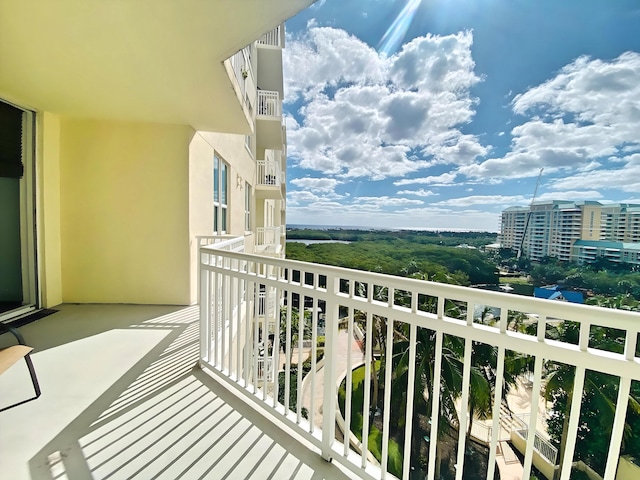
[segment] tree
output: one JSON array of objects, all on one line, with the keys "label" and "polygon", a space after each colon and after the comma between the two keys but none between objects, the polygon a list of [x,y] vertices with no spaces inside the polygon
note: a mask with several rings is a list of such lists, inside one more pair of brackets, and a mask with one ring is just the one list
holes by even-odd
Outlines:
[{"label": "tree", "polygon": [[[280,311],[280,330],[279,334],[280,340],[280,344],[284,352],[289,355],[290,363],[293,355],[293,350],[297,345],[299,341],[299,334],[300,330],[299,325],[299,312],[297,308],[293,307],[291,309],[291,332],[290,343],[287,343],[287,309],[283,307]],[[311,339],[312,333],[311,310],[305,310],[305,320],[303,330],[303,339]]]},{"label": "tree", "polygon": [[[618,381],[616,377],[595,371],[587,371],[585,377],[582,398],[578,434],[582,441],[577,444],[575,455],[603,475],[608,450],[618,391]],[[573,390],[575,375],[575,367],[568,365],[551,362],[546,365],[547,372],[545,394],[546,399],[553,402],[548,427],[550,436],[559,450],[559,463],[561,468],[566,451],[566,441],[568,433],[569,414],[574,394]],[[605,350],[621,353],[624,345],[609,327],[592,327],[589,345]],[[635,443],[630,426],[640,418],[640,404],[638,394],[640,389],[631,391],[626,421],[624,439],[627,445],[640,445]],[[551,338],[577,344],[580,326],[575,322],[564,321],[551,331]]]}]

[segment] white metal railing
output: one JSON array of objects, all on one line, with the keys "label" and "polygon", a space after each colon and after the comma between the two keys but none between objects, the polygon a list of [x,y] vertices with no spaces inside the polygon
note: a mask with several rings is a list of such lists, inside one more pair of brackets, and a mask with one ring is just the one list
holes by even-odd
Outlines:
[{"label": "white metal railing", "polygon": [[209,236],[196,236],[198,246],[202,246],[215,245],[217,249],[231,251],[240,252],[244,251],[244,237],[241,237],[229,235],[213,235]]},{"label": "white metal railing", "polygon": [[261,187],[265,186],[272,187],[280,187],[282,183],[282,174],[279,161],[267,160],[257,160],[256,179],[256,186]]},{"label": "white metal railing", "polygon": [[[640,327],[640,315],[636,313],[551,301],[308,263],[219,250],[214,245],[200,248],[201,266],[201,364],[222,381],[293,428],[319,449],[324,459],[334,459],[364,479],[394,477],[388,472],[392,390],[394,400],[403,399],[402,420],[393,420],[403,425],[402,438],[413,439],[415,398],[429,399],[431,431],[440,432],[443,371],[450,343],[454,338],[462,350],[458,359],[461,371],[459,398],[462,411],[457,420],[456,480],[461,480],[465,465],[466,436],[473,346],[484,344],[494,348],[496,362],[492,375],[496,385],[503,385],[507,351],[528,356],[534,371],[528,430],[533,431],[537,422],[543,373],[550,361],[574,366],[573,399],[582,399],[586,370],[606,373],[619,380],[616,410],[609,439],[610,446],[604,479],[613,480],[620,451],[632,380],[640,380],[640,360],[635,354]],[[351,451],[347,435],[344,443],[335,440],[335,420],[338,407],[336,382],[339,375],[337,343],[339,328],[346,328],[351,337],[357,324],[363,325],[365,338],[373,338],[374,332],[385,332],[383,343],[375,348],[395,354],[382,356],[385,374],[381,378],[380,416],[371,416],[372,342],[364,342],[365,369],[362,413],[362,454]],[[279,352],[281,339],[285,351],[295,347],[302,353],[307,340],[316,346],[317,311],[325,313],[325,360],[323,386],[315,384],[316,348],[309,348],[311,388],[322,388],[322,428],[315,425],[313,403],[309,411],[310,419],[303,418],[301,404],[290,405],[290,394],[295,390],[298,399],[302,398],[302,368],[294,374],[289,355],[285,355],[282,384],[258,380],[258,352],[268,326],[268,318],[258,316],[259,302],[254,295],[263,288],[274,290],[280,312],[274,315],[274,352]],[[605,326],[622,331],[625,345],[621,354],[588,347],[591,326]],[[581,401],[571,403],[561,480],[568,480],[576,445]],[[494,388],[491,432],[486,478],[493,478],[500,425],[500,407],[504,394],[502,388]],[[559,319],[580,323],[578,344],[566,343],[547,338],[547,327]],[[529,334],[510,330],[509,311],[537,314],[537,327]],[[350,426],[353,407],[351,366],[362,360],[346,352],[346,374],[345,423]],[[431,391],[415,395],[418,367],[426,357],[431,363]],[[409,479],[411,470],[420,468],[419,459],[412,458],[412,441],[399,446],[402,453],[402,479]],[[370,463],[367,445],[375,425],[382,439],[380,468]],[[499,307],[500,316],[495,326],[484,325],[473,315],[483,306]],[[530,478],[534,449],[544,448],[529,434],[524,454],[523,478]],[[435,479],[438,441],[430,441],[428,449],[426,478]],[[402,355],[406,379],[404,390],[396,390],[395,376],[400,374],[395,361],[398,350]],[[215,335],[220,322],[229,324],[226,335]],[[212,303],[222,302],[223,309],[211,308]],[[280,389],[284,389],[283,404],[278,401]]]},{"label": "white metal railing", "polygon": [[[558,452],[557,448],[552,445],[549,441],[544,438],[536,431],[534,442],[534,449],[536,450],[546,459],[553,465],[556,465],[557,458]],[[517,429],[513,431],[521,437],[526,441],[528,438],[528,427],[523,429]]]},{"label": "white metal railing", "polygon": [[270,227],[256,227],[256,238],[255,243],[256,251],[262,251],[266,249],[273,249],[275,254],[281,244],[280,238],[281,232],[280,226],[272,226]]},{"label": "white metal railing", "polygon": [[258,90],[258,108],[257,113],[259,116],[278,117],[278,118],[282,117],[282,104],[279,93],[278,91]]},{"label": "white metal railing", "polygon": [[247,90],[247,81],[249,78],[253,79],[254,77],[251,61],[251,46],[247,46],[237,52],[230,58],[231,66],[238,84],[241,90],[242,98],[245,99]]},{"label": "white metal railing", "polygon": [[274,362],[274,358],[271,356],[258,356],[257,361],[257,372],[256,379],[258,382],[262,382],[273,383],[275,379],[274,372],[276,363]]},{"label": "white metal railing", "polygon": [[261,38],[257,42],[258,44],[271,46],[282,47],[281,36],[281,26],[279,25],[273,30],[267,33]]}]

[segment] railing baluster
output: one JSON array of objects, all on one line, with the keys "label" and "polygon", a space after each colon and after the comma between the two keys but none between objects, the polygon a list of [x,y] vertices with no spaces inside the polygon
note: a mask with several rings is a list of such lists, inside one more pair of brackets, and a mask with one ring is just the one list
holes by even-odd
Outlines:
[{"label": "railing baluster", "polygon": [[[238,316],[237,299],[237,277],[229,277],[230,287],[230,306],[231,314],[228,322],[229,326],[228,343],[228,371],[230,376],[233,375],[233,366],[234,352],[233,348],[234,332],[235,321]],[[236,262],[232,259],[232,265]]]},{"label": "railing baluster", "polygon": [[435,480],[436,466],[439,420],[440,387],[441,379],[443,340],[443,334],[441,330],[437,328],[436,333],[436,341],[434,357],[433,390],[429,393],[432,400],[430,437],[428,477],[429,480]]},{"label": "railing baluster", "polygon": [[[271,358],[272,368],[271,366],[272,376],[272,380],[274,385],[273,392],[273,408],[277,407],[279,395],[279,376],[280,354],[280,333],[281,329],[280,306],[279,301],[274,309],[275,321],[274,342],[272,347]],[[277,288],[275,293],[276,299],[283,298],[281,289]]]},{"label": "railing baluster", "polygon": [[528,478],[530,475],[533,457],[533,449],[536,436],[535,432],[536,432],[540,391],[543,362],[543,356],[539,355],[535,357],[534,370],[534,380],[532,390],[532,394],[530,410],[530,415],[528,427],[528,432],[534,432],[534,435],[528,435],[525,452],[525,462],[523,467],[524,471],[524,478]]},{"label": "railing baluster", "polygon": [[[236,333],[236,349],[235,347],[236,355],[236,374],[235,372],[236,381],[240,381],[241,377],[241,341],[242,331],[243,313],[242,309],[243,305],[244,286],[245,280],[239,277],[238,278],[237,300]],[[244,263],[244,261],[239,261],[238,266],[238,271],[242,271]]]},{"label": "railing baluster", "polygon": [[490,440],[490,445],[487,475],[487,479],[493,479],[495,471],[495,460],[497,449],[497,445],[499,434],[501,433],[500,412],[500,408],[502,401],[503,388],[502,388],[504,377],[505,347],[499,347],[498,350],[495,381],[494,392],[494,401],[492,415],[493,419]]},{"label": "railing baluster", "polygon": [[[286,346],[285,371],[285,392],[284,396],[285,404],[285,411],[288,415],[290,408],[290,386],[291,360],[293,348],[292,341],[292,292],[288,288],[287,293],[286,322],[286,331],[285,335],[286,339],[285,346]],[[290,278],[293,272],[289,269]],[[291,277],[288,282],[291,283]]]},{"label": "railing baluster", "polygon": [[405,437],[403,465],[403,480],[408,480],[410,473],[412,435],[414,399],[415,379],[416,345],[417,327],[413,322],[410,326],[409,343],[409,358],[408,373],[407,398],[405,421]]},{"label": "railing baluster", "polygon": [[[458,444],[458,448],[456,466],[456,480],[462,480],[464,465],[464,460],[466,445],[467,421],[473,422],[473,418],[468,418],[469,389],[471,369],[472,351],[472,339],[466,339],[464,352],[463,363],[462,391],[461,404],[461,409],[459,421]],[[469,319],[469,308],[467,317]],[[471,321],[473,312],[471,310]]]},{"label": "railing baluster", "polygon": [[[352,372],[353,366],[352,349],[349,347],[347,354],[347,367],[345,387],[345,404],[344,413],[345,425],[344,442],[344,448],[343,455],[346,457],[349,451],[350,439],[349,433],[351,422],[352,386]],[[354,311],[353,307],[349,307],[348,312],[348,331],[349,341],[353,343],[354,335]],[[354,283],[353,279],[350,283],[350,298],[353,298],[353,287]]]},{"label": "railing baluster", "polygon": [[[244,343],[244,357],[243,372],[244,386],[248,388],[251,380],[251,374],[253,367],[253,361],[251,349],[251,330],[253,323],[253,315],[252,313],[255,306],[255,300],[250,299],[255,288],[255,284],[251,281],[247,281],[245,285],[245,309],[246,313]],[[246,268],[249,273],[249,264],[247,263]]]},{"label": "railing baluster", "polygon": [[[211,295],[211,272],[207,269],[201,267],[200,276],[200,335],[200,358],[206,362],[211,362],[211,316],[211,303],[210,299]],[[205,256],[207,258],[206,262],[207,266],[211,255],[200,253],[201,257]]]},{"label": "railing baluster", "polygon": [[[219,289],[219,280],[220,274],[214,272],[212,280],[213,297],[212,314],[212,323],[211,327],[212,333],[212,356],[213,362],[216,367],[220,367],[218,356],[219,348],[219,336],[220,312],[219,307],[222,300]],[[216,258],[216,264],[218,261]]]},{"label": "railing baluster", "polygon": [[[301,410],[302,406],[302,386],[303,368],[302,355],[305,319],[305,296],[301,293],[300,298],[298,328],[298,345],[296,395],[297,400],[296,404],[297,408],[296,407],[297,423],[299,424],[302,418],[302,414]],[[301,283],[303,283],[303,278],[304,272],[301,272]]]},{"label": "railing baluster", "polygon": [[[386,474],[388,469],[388,447],[389,439],[391,400],[391,380],[392,374],[393,332],[394,320],[388,317],[387,322],[385,353],[385,367],[383,417],[383,428],[381,476],[382,479],[386,478]],[[414,291],[414,295],[417,296]]]},{"label": "railing baluster", "polygon": [[631,384],[631,379],[622,376],[620,381],[612,432],[605,471],[604,480],[614,480],[616,474],[616,470],[618,466],[618,460],[624,431]]},{"label": "railing baluster", "polygon": [[[311,384],[310,407],[309,417],[310,425],[310,432],[313,433],[315,429],[315,410],[316,406],[315,403],[316,377],[317,349],[317,314],[318,302],[317,297],[314,296],[312,309],[312,327],[311,350],[311,369],[310,373],[311,377]],[[317,273],[314,276],[314,285],[317,285]]]},{"label": "railing baluster", "polygon": [[[372,349],[373,339],[372,335],[373,319],[373,315],[369,309],[366,318],[365,349],[365,365],[364,388],[364,396],[362,416],[363,416],[362,437],[362,468],[365,468],[367,464],[369,430],[370,416],[370,401],[371,383]],[[373,285],[369,283],[368,287],[369,305],[371,302]]]},{"label": "railing baluster", "polygon": [[[257,281],[254,285],[254,314],[252,322],[253,326],[252,346],[253,372],[252,378],[253,392],[255,395],[258,391],[259,379],[259,326],[260,292],[261,285]],[[258,273],[256,267],[256,274]]]},{"label": "railing baluster", "polygon": [[[337,381],[337,374],[336,370],[337,366],[336,357],[338,353],[335,348],[338,336],[339,306],[336,300],[339,289],[339,279],[332,275],[327,275],[327,290],[331,295],[326,303],[325,322],[325,368],[323,399],[323,416],[321,453],[324,459],[328,461],[332,460],[332,446],[335,440],[335,428],[337,407],[337,397],[335,388]],[[348,439],[348,431],[343,435]],[[350,370],[350,364],[347,369]]]},{"label": "railing baluster", "polygon": [[564,458],[561,458],[562,466],[561,464],[562,472],[560,480],[569,480],[571,472],[571,467],[573,459],[577,437],[578,428],[585,377],[585,367],[578,366],[575,371],[575,375],[571,405],[567,439],[565,445]]}]

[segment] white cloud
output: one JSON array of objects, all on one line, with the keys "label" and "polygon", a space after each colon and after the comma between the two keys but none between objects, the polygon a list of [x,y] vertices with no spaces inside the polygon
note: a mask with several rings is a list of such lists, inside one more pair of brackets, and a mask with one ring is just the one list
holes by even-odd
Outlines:
[{"label": "white cloud", "polygon": [[457,198],[453,198],[434,203],[436,204],[433,205],[459,207],[465,207],[473,205],[492,205],[503,208],[505,206],[517,204],[522,204],[527,202],[526,198],[520,195],[513,196],[495,195],[486,195],[484,196],[472,196]]},{"label": "white cloud", "polygon": [[447,185],[451,185],[454,181],[458,174],[454,172],[444,173],[440,175],[417,178],[397,180],[392,183],[396,186],[401,186],[413,184],[421,184],[438,186]]},{"label": "white cloud", "polygon": [[[459,172],[472,178],[516,178],[536,176],[540,168],[544,167],[546,173],[561,172],[571,174],[575,171],[593,170],[593,177],[587,174],[578,176],[584,183],[581,187],[594,187],[586,184],[601,172],[606,173],[606,165],[601,159],[612,156],[636,151],[638,131],[640,127],[640,53],[628,52],[610,61],[581,57],[565,67],[553,78],[542,84],[514,97],[512,104],[514,113],[531,117],[524,123],[513,128],[511,151],[502,157],[490,158],[483,162],[459,167]],[[572,180],[566,179],[566,185],[572,184]]]},{"label": "white cloud", "polygon": [[343,183],[335,179],[329,178],[317,178],[305,177],[291,180],[290,183],[298,187],[309,190],[317,192],[318,191],[325,192],[329,191],[333,192],[336,186]]},{"label": "white cloud", "polygon": [[405,190],[399,191],[398,190],[397,195],[411,195],[423,197],[436,196],[439,194],[429,190],[420,189],[418,190]]},{"label": "white cloud", "polygon": [[488,152],[475,136],[462,134],[459,127],[471,121],[476,101],[470,95],[470,88],[481,80],[474,72],[474,63],[471,55],[472,35],[470,31],[446,36],[428,35],[414,39],[391,57],[379,54],[363,42],[340,29],[313,27],[303,36],[290,39],[284,57],[287,102],[292,103],[303,97],[303,105],[297,113],[300,125],[288,132],[289,157],[301,167],[340,177],[368,177],[378,180],[390,177],[401,177],[437,164],[465,165]]},{"label": "white cloud", "polygon": [[425,203],[421,200],[415,200],[397,197],[382,196],[376,197],[367,197],[364,196],[360,197],[355,197],[352,202],[352,205],[367,209],[375,210],[393,207],[395,208],[401,206],[418,205],[422,205]]},{"label": "white cloud", "polygon": [[536,201],[567,200],[575,201],[586,200],[595,200],[600,199],[604,196],[600,192],[592,190],[583,190],[579,191],[573,190],[565,190],[563,191],[547,192],[536,197]]},{"label": "white cloud", "polygon": [[[369,212],[375,215],[375,225],[379,227],[439,230],[466,230],[499,231],[499,214],[489,215],[485,211],[467,209],[455,210],[450,208],[434,207],[429,206],[416,208],[412,207],[403,208],[392,211],[373,210]],[[339,204],[325,205],[312,204],[304,207],[294,207],[288,208],[287,213],[288,224],[301,224],[359,226],[370,227],[372,223],[370,217],[363,215],[363,208],[359,205]]]},{"label": "white cloud", "polygon": [[552,182],[551,187],[557,190],[576,189],[597,189],[597,191],[609,189],[637,194],[640,190],[640,153],[636,153],[623,159],[624,163],[621,168],[597,169],[579,173],[563,178],[558,179]]}]

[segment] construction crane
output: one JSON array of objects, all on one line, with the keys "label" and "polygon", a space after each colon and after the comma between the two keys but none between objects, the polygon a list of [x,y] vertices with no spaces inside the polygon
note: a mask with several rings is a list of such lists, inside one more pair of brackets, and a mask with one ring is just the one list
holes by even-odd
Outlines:
[{"label": "construction crane", "polygon": [[516,258],[519,259],[521,258],[524,243],[527,232],[530,219],[532,212],[532,207],[535,200],[544,168],[541,168],[537,179],[535,187],[533,196],[529,206],[529,210],[527,213],[524,230],[522,236],[518,250]]}]

